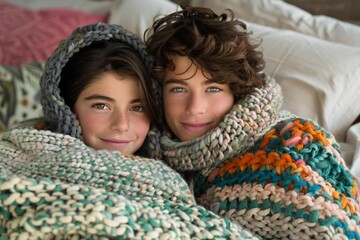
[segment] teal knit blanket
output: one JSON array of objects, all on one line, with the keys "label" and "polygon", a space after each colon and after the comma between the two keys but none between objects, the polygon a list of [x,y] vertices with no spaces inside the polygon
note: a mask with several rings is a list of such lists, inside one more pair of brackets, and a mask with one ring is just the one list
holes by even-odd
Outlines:
[{"label": "teal knit blanket", "polygon": [[87,147],[81,140],[69,136],[43,130],[25,129],[15,129],[3,133],[0,138],[0,239],[160,239],[259,239],[227,219],[218,216],[195,203],[187,185],[180,175],[159,161],[133,156],[123,156],[120,152],[97,151]]}]

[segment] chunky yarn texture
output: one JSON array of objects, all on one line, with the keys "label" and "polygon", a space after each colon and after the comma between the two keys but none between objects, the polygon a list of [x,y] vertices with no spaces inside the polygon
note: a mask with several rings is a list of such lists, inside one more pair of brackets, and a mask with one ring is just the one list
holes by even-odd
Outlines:
[{"label": "chunky yarn texture", "polygon": [[189,141],[180,143],[167,133],[163,134],[161,141],[167,163],[173,168],[182,172],[191,172],[191,180],[197,202],[221,216],[225,216],[256,234],[268,239],[360,239],[359,209],[358,190],[355,179],[351,175],[339,153],[339,146],[332,135],[311,121],[278,112],[281,105],[281,90],[273,80],[269,80],[264,87],[256,90],[237,103],[219,126],[202,137]]},{"label": "chunky yarn texture", "polygon": [[88,147],[78,139],[65,135],[43,130],[25,129],[15,129],[1,134],[0,149],[0,231],[1,239],[153,239],[257,239],[256,237],[229,221],[195,204],[186,183],[181,176],[160,161],[132,156],[124,156],[118,152],[96,151]]},{"label": "chunky yarn texture", "polygon": [[[39,240],[58,239],[189,239],[257,239],[257,237],[232,222],[213,213],[196,204],[187,184],[177,172],[167,166],[163,162],[152,159],[134,156],[125,156],[118,152],[98,151],[88,147],[80,140],[81,129],[75,115],[60,96],[59,82],[62,69],[75,52],[95,41],[114,39],[128,44],[138,51],[149,71],[152,67],[152,58],[145,53],[143,44],[137,36],[127,31],[118,25],[109,25],[102,22],[76,29],[71,36],[63,41],[46,64],[44,74],[41,80],[41,100],[46,120],[24,122],[22,127],[4,132],[0,137],[0,239],[35,239]],[[160,157],[158,136],[160,132],[153,128],[149,134],[145,147],[149,147],[149,157]],[[42,129],[51,129],[52,131],[32,129],[29,125]],[[154,88],[155,93],[159,94],[158,88]]]}]

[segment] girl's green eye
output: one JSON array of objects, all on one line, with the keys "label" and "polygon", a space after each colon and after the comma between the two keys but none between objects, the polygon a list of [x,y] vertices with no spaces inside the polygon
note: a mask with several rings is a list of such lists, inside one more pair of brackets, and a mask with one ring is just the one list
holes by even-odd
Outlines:
[{"label": "girl's green eye", "polygon": [[96,104],[94,104],[93,107],[97,109],[106,109],[109,108],[105,105],[107,104],[98,103]]},{"label": "girl's green eye", "polygon": [[144,108],[141,106],[134,106],[130,109],[133,111],[140,112],[144,112]]}]

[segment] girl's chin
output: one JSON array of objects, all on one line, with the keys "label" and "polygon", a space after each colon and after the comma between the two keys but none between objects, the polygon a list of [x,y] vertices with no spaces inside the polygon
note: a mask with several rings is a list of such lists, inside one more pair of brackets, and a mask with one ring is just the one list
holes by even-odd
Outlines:
[{"label": "girl's chin", "polygon": [[97,150],[117,151],[123,153],[123,154],[127,154],[128,150],[128,143],[126,144],[120,143],[122,144],[114,143],[110,143],[106,142],[108,143],[103,143],[94,147],[93,148]]}]

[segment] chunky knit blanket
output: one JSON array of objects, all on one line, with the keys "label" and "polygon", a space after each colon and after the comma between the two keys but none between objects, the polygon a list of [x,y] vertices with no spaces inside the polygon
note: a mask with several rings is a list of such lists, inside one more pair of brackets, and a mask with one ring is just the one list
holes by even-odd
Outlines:
[{"label": "chunky knit blanket", "polygon": [[264,238],[277,239],[360,239],[360,235],[358,190],[355,179],[351,176],[339,153],[339,147],[333,136],[312,121],[294,116],[278,113],[281,103],[281,92],[279,86],[272,80],[268,80],[265,87],[257,89],[236,104],[218,127],[205,135],[192,141],[182,142],[171,138],[170,134],[164,133],[161,139],[161,145],[164,150],[166,162],[173,168],[181,172],[186,172],[194,188],[194,193],[197,201],[208,209],[228,218]]},{"label": "chunky knit blanket", "polygon": [[181,176],[160,161],[132,156],[123,156],[118,152],[96,151],[88,147],[80,140],[69,136],[44,130],[26,129],[18,129],[6,131],[0,137],[0,239],[258,239],[229,220],[218,216],[195,203],[187,185]]}]

